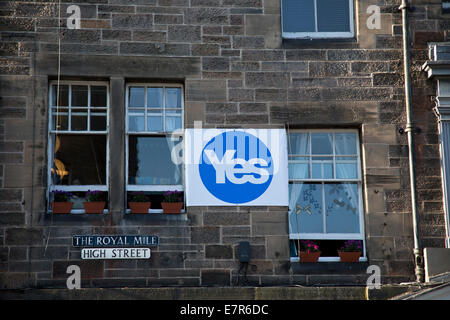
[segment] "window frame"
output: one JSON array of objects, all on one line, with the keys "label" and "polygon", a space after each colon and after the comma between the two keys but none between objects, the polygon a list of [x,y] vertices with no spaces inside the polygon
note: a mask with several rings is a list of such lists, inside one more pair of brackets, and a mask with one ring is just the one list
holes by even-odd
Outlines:
[{"label": "window frame", "polygon": [[[70,192],[81,192],[91,190],[99,190],[104,192],[108,192],[109,180],[109,164],[110,160],[109,147],[109,133],[110,91],[109,82],[105,81],[82,81],[60,80],[59,83],[60,86],[65,85],[69,85],[68,102],[68,128],[70,128],[72,102],[71,99],[72,85],[88,85],[87,125],[89,129],[91,104],[91,86],[106,86],[106,130],[100,131],[85,130],[85,131],[60,130],[52,128],[53,107],[57,107],[52,105],[53,89],[53,85],[58,85],[58,80],[51,80],[48,85],[48,114],[47,161],[47,188],[46,192],[48,213],[51,213],[50,200],[50,193],[56,190],[60,190]],[[56,135],[105,135],[106,139],[106,168],[105,166],[106,179],[104,185],[52,185],[51,170],[54,157],[54,151],[53,151]],[[83,209],[72,209],[70,214],[81,214],[85,212]],[[103,213],[107,213],[110,209],[105,209]],[[60,108],[65,106],[58,106]]]},{"label": "window frame", "polygon": [[[169,137],[173,135],[181,137],[184,142],[184,114],[185,110],[184,95],[184,88],[183,84],[175,83],[152,83],[140,83],[132,82],[126,84],[125,95],[125,146],[125,198],[128,192],[144,191],[145,192],[155,192],[174,191],[176,190],[184,192],[185,190],[184,171],[185,173],[184,162],[181,166],[181,185],[155,185],[129,184],[129,136],[132,135],[137,136],[160,137]],[[181,128],[171,132],[163,131],[129,131],[129,97],[130,87],[144,87],[145,91],[144,95],[145,99],[145,111],[144,118],[147,123],[147,88],[151,87],[176,88],[181,88]],[[166,107],[164,101],[163,114],[163,129],[165,129],[165,111]],[[149,213],[158,213],[162,212],[162,209],[150,209]],[[127,208],[125,212],[129,213],[131,211]],[[165,93],[163,96],[165,102]]]},{"label": "window frame", "polygon": [[283,5],[283,1],[281,1],[281,20],[282,38],[285,39],[347,39],[355,37],[355,7],[354,0],[349,0],[349,5],[350,31],[346,32],[321,32],[317,31],[317,0],[314,0],[315,14],[315,32],[285,32],[283,29],[284,24]]},{"label": "window frame", "polygon": [[[330,179],[297,179],[289,177],[288,183],[303,183],[307,182],[311,183],[321,183],[323,187],[328,182],[351,182],[357,184],[358,196],[359,231],[359,233],[299,233],[301,232],[293,233],[289,232],[289,241],[294,240],[361,240],[363,244],[363,250],[361,256],[360,261],[367,261],[364,224],[364,213],[363,198],[361,150],[359,131],[356,129],[296,129],[292,130],[289,130],[287,135],[288,141],[288,166],[291,158],[289,151],[290,147],[290,133],[309,133],[309,144],[310,152],[312,147],[311,138],[311,133],[333,133],[332,138],[334,175],[336,175],[335,164],[336,164],[335,143],[335,133],[354,133],[356,137],[357,164],[358,176],[356,179],[340,179],[336,178]],[[328,262],[339,261],[339,257],[320,257],[318,262]],[[326,216],[323,210],[323,226],[326,231]],[[291,262],[298,262],[300,257],[294,257],[290,257]],[[289,208],[289,217],[291,214],[291,208]],[[313,155],[317,157],[322,155]]]}]

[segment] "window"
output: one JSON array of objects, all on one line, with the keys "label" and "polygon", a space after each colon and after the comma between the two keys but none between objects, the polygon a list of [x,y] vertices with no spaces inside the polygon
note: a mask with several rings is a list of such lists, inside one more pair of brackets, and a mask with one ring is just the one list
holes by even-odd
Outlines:
[{"label": "window", "polygon": [[353,0],[282,0],[282,27],[283,37],[292,39],[299,38],[350,38],[354,36],[353,7]]},{"label": "window", "polygon": [[151,198],[151,209],[160,209],[160,203],[163,199],[162,195],[165,191],[174,190],[183,191],[183,167],[177,160],[179,155],[174,148],[182,141],[183,117],[183,93],[182,86],[174,84],[168,85],[154,85],[128,84],[127,89],[127,196],[129,198],[132,192],[145,192]]},{"label": "window", "polygon": [[360,155],[357,131],[349,130],[322,131],[317,130],[311,131],[300,131],[290,132],[288,136],[289,168],[289,228],[291,243],[291,257],[296,258],[299,239],[312,240],[319,243],[322,252],[320,261],[333,261],[338,255],[337,251],[345,240],[364,240],[362,209]]},{"label": "window", "polygon": [[108,125],[108,108],[109,104],[107,83],[95,82],[51,82],[49,93],[49,139],[48,150],[49,154],[48,175],[48,199],[52,202],[52,191],[59,190],[70,192],[74,195],[71,200],[74,204],[72,213],[84,213],[82,201],[85,201],[85,193],[89,190],[101,190],[105,198],[107,197],[108,173],[108,141],[107,137]]}]

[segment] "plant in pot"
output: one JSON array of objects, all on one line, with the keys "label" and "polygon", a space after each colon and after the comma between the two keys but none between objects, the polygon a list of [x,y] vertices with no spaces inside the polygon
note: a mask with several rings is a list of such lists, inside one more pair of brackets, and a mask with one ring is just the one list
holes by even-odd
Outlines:
[{"label": "plant in pot", "polygon": [[58,190],[52,191],[53,195],[53,202],[51,202],[52,212],[52,213],[57,214],[69,214],[71,211],[73,204],[74,203],[69,200],[72,198],[72,193],[64,191]]},{"label": "plant in pot", "polygon": [[132,214],[147,214],[151,204],[147,195],[146,195],[142,192],[133,192],[135,193],[131,193],[131,198],[128,204],[130,208]]},{"label": "plant in pot", "polygon": [[318,245],[314,242],[310,240],[301,240],[300,243],[300,252],[299,254],[300,262],[318,262],[321,253]]},{"label": "plant in pot", "polygon": [[161,203],[161,205],[163,209],[163,213],[168,214],[177,214],[181,213],[181,209],[183,208],[183,199],[182,192],[176,190],[174,191],[168,191],[163,195],[164,199]]},{"label": "plant in pot", "polygon": [[344,246],[342,246],[338,252],[340,259],[341,262],[359,262],[359,258],[361,254],[362,249],[360,240],[348,240],[344,242]]},{"label": "plant in pot", "polygon": [[85,213],[103,213],[104,207],[105,209],[106,202],[103,197],[103,192],[98,190],[88,190],[85,195],[86,200],[83,204],[85,211]]}]

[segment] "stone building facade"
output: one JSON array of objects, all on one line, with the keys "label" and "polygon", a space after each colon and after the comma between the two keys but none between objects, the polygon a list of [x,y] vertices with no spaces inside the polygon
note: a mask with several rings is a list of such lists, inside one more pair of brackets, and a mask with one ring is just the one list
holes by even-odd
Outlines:
[{"label": "stone building facade", "polygon": [[[368,265],[380,265],[383,283],[397,283],[414,280],[413,233],[409,184],[407,135],[401,133],[406,124],[404,93],[400,0],[353,0],[354,36],[348,39],[283,39],[281,0],[106,0],[62,1],[59,8],[58,1],[1,1],[0,6],[0,140],[0,288],[66,287],[68,265],[80,265],[83,287],[212,286],[230,286],[236,283],[239,266],[237,250],[240,241],[250,241],[251,253],[248,280],[251,285],[294,285],[366,284]],[[363,220],[365,259],[357,264],[342,264],[333,259],[312,265],[298,262],[291,257],[289,207],[257,206],[186,207],[184,215],[168,217],[158,212],[145,215],[126,214],[127,133],[126,129],[128,88],[131,83],[176,84],[182,88],[184,104],[184,128],[192,128],[197,120],[206,128],[282,128],[288,131],[353,129],[357,133],[361,168],[361,216]],[[107,172],[108,213],[101,215],[74,214],[58,215],[50,213],[48,194],[49,187],[50,87],[59,79],[65,83],[102,82],[108,86]],[[438,122],[434,113],[436,86],[421,68],[429,58],[428,43],[450,41],[450,14],[443,13],[441,0],[415,0],[410,15],[413,119],[420,132],[416,133],[416,172],[421,245],[425,247],[445,247],[446,223],[443,202]],[[159,241],[148,260],[84,260],[79,257],[81,249],[72,245],[72,235],[158,235]],[[381,28],[368,29],[368,5],[377,5],[381,10]],[[81,9],[80,29],[69,29],[67,7],[75,4]]]}]

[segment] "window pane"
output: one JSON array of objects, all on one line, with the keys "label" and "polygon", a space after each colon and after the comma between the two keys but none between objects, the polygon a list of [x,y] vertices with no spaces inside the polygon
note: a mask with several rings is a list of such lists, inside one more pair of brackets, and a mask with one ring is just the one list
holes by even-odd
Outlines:
[{"label": "window pane", "polygon": [[317,16],[318,32],[350,32],[350,23],[349,0],[317,0],[317,10],[318,12]]},{"label": "window pane", "polygon": [[[69,90],[68,89],[68,85],[60,85],[59,88],[59,102],[58,106],[68,106],[68,99],[69,93],[68,95]],[[53,85],[52,88],[52,94],[53,92],[52,101],[52,106],[56,106],[57,104],[57,90],[58,86],[57,85]]]},{"label": "window pane", "polygon": [[309,141],[309,134],[307,133],[291,133],[288,137],[288,144],[289,154],[305,155],[309,155],[310,154]]},{"label": "window pane", "polygon": [[323,233],[323,218],[322,195],[322,184],[306,183],[289,184],[290,200],[290,211],[289,216],[290,222],[289,224],[291,233],[295,233],[299,232],[304,233]]},{"label": "window pane", "polygon": [[87,116],[79,115],[73,115],[72,113],[71,122],[71,130],[74,131],[86,131],[87,129]]},{"label": "window pane", "polygon": [[72,85],[72,97],[71,106],[88,106],[88,86],[84,85]]},{"label": "window pane", "polygon": [[145,88],[143,87],[130,87],[129,92],[129,107],[145,107],[145,95],[144,97],[145,92]]},{"label": "window pane", "polygon": [[336,133],[335,136],[335,151],[336,155],[352,155],[357,154],[356,143],[356,134],[354,133]]},{"label": "window pane", "polygon": [[359,233],[359,211],[358,188],[357,183],[333,183],[329,184],[325,184],[326,228],[327,233]]},{"label": "window pane", "polygon": [[106,129],[106,115],[98,115],[94,114],[94,116],[91,112],[90,125],[90,130],[95,131],[105,131]]},{"label": "window pane", "polygon": [[150,116],[148,117],[147,118],[147,131],[162,132],[163,132],[163,127],[162,116]]},{"label": "window pane", "polygon": [[331,163],[314,163],[313,161],[312,166],[312,178],[315,179],[333,179],[333,164]]},{"label": "window pane", "polygon": [[147,88],[147,107],[152,108],[162,108],[163,106],[163,88]]},{"label": "window pane", "polygon": [[290,162],[289,165],[288,169],[289,173],[289,178],[292,179],[308,179],[309,177],[309,163],[294,163]]},{"label": "window pane", "polygon": [[283,0],[282,6],[283,8],[283,32],[314,32],[315,30],[314,4],[314,0]]},{"label": "window pane", "polygon": [[181,108],[181,88],[166,88],[166,108]]},{"label": "window pane", "polygon": [[68,109],[60,109],[59,107],[59,111],[61,112],[55,113],[53,114],[52,119],[52,129],[55,130],[68,130]]},{"label": "window pane", "polygon": [[129,116],[129,120],[128,127],[129,131],[130,131],[134,132],[145,131],[145,120],[144,116]]},{"label": "window pane", "polygon": [[57,135],[53,145],[54,157],[54,161],[51,170],[52,181],[54,185],[106,185],[106,136],[102,135]]},{"label": "window pane", "polygon": [[107,91],[106,86],[92,86],[90,87],[91,91],[91,101],[90,106],[95,107],[106,107],[107,103]]},{"label": "window pane", "polygon": [[128,166],[129,179],[128,184],[147,185],[178,185],[182,183],[181,176],[181,166],[173,163],[171,159],[171,149],[179,142],[173,141],[168,137],[140,137],[131,135],[129,138],[129,168]]},{"label": "window pane", "polygon": [[313,133],[311,134],[312,154],[331,154],[333,153],[332,144],[332,134],[328,133]]},{"label": "window pane", "polygon": [[166,116],[166,130],[167,132],[171,132],[181,128],[182,126],[181,116]]},{"label": "window pane", "polygon": [[356,179],[358,178],[357,171],[357,167],[356,163],[341,163],[337,162],[336,165],[336,178],[339,179]]}]

